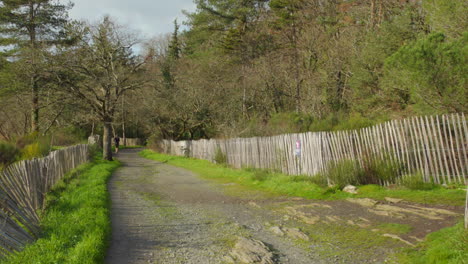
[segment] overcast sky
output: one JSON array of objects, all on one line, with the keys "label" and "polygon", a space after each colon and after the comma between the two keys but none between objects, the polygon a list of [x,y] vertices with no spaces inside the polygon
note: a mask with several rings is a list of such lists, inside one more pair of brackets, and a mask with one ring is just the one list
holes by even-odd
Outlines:
[{"label": "overcast sky", "polygon": [[195,5],[192,0],[71,0],[75,5],[70,12],[70,17],[74,19],[83,19],[93,23],[105,15],[109,15],[118,21],[122,25],[127,26],[140,32],[144,38],[148,38],[173,31],[173,21],[177,18],[179,22],[183,22],[185,18],[181,10],[195,11]]}]

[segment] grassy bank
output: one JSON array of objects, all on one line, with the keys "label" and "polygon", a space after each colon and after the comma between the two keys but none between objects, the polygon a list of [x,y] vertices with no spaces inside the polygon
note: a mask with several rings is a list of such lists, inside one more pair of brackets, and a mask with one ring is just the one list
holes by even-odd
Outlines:
[{"label": "grassy bank", "polygon": [[110,205],[106,184],[113,171],[120,165],[117,161],[110,162],[98,160],[90,164],[83,165],[70,174],[61,182],[55,186],[52,192],[47,195],[47,207],[43,215],[42,228],[43,232],[39,240],[29,246],[23,251],[13,255],[1,262],[6,264],[43,263],[103,263],[110,233],[109,205]]},{"label": "grassy bank", "polygon": [[452,227],[442,229],[427,236],[425,241],[420,244],[415,250],[409,250],[399,255],[399,263],[416,264],[460,264],[468,263],[468,230],[463,228],[463,224],[461,221],[460,223]]},{"label": "grassy bank", "polygon": [[167,155],[154,152],[150,150],[144,150],[139,154],[146,158],[166,162],[169,164],[188,169],[197,173],[202,177],[224,183],[234,182],[254,190],[259,190],[268,192],[274,195],[284,195],[302,197],[312,199],[343,199],[351,197],[365,197],[382,200],[386,197],[398,198],[417,203],[449,205],[464,205],[465,201],[465,191],[457,189],[448,189],[441,187],[436,187],[430,190],[411,190],[401,187],[395,187],[391,189],[375,185],[359,186],[359,194],[355,195],[347,193],[335,188],[324,188],[313,182],[312,177],[302,176],[290,176],[282,174],[251,169],[233,169],[207,161]]}]

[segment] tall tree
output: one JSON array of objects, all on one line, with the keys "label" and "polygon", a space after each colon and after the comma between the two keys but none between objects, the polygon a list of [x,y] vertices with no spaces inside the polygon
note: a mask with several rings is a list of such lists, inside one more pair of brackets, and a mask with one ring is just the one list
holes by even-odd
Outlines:
[{"label": "tall tree", "polygon": [[61,61],[56,65],[63,70],[56,74],[58,82],[74,96],[83,101],[90,110],[97,115],[98,119],[103,123],[104,133],[103,137],[104,151],[103,155],[105,159],[112,160],[111,142],[112,138],[112,127],[121,97],[127,92],[141,87],[145,82],[141,74],[144,61],[133,54],[132,47],[136,44],[134,36],[125,34],[109,17],[105,17],[101,23],[96,26],[77,25],[75,30],[81,32],[81,39],[74,47],[64,49],[61,53]]},{"label": "tall tree", "polygon": [[10,55],[16,57],[16,60],[21,60],[27,63],[26,72],[29,83],[32,107],[31,126],[32,131],[39,131],[40,91],[40,84],[42,76],[41,68],[41,53],[60,41],[64,36],[64,28],[68,20],[68,15],[67,11],[72,7],[72,3],[66,4],[62,4],[58,1],[48,0],[4,0],[0,2],[0,33],[1,39],[0,44],[6,46],[14,46],[8,48]]},{"label": "tall tree", "polygon": [[174,19],[174,31],[171,37],[171,41],[169,45],[169,57],[174,60],[176,60],[180,58],[181,48],[181,44],[179,40],[179,31],[180,27],[176,19],[175,21]]}]

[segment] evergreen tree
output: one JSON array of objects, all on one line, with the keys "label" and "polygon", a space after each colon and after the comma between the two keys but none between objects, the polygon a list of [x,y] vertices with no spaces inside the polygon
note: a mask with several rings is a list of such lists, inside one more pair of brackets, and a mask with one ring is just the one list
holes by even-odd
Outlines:
[{"label": "evergreen tree", "polygon": [[2,0],[0,4],[0,44],[4,46],[8,51],[8,55],[14,57],[16,61],[23,61],[26,66],[26,71],[22,74],[26,74],[31,93],[32,108],[31,127],[31,131],[39,131],[40,89],[40,82],[42,78],[41,53],[48,50],[52,46],[58,43],[64,38],[65,26],[68,20],[68,16],[67,11],[72,7],[71,3],[66,5],[62,4],[58,1],[46,0]]},{"label": "evergreen tree", "polygon": [[174,31],[171,38],[171,42],[169,45],[169,50],[168,55],[172,60],[176,60],[179,59],[181,51],[181,48],[179,40],[179,30],[180,26],[178,24],[177,20],[174,20]]}]

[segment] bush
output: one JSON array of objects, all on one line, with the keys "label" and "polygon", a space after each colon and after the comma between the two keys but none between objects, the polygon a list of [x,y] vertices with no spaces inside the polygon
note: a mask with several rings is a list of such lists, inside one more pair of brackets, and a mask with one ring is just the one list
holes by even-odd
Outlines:
[{"label": "bush", "polygon": [[386,182],[391,183],[395,183],[397,178],[401,176],[404,169],[404,164],[391,155],[385,155],[382,157],[373,158],[369,156],[365,157],[363,161],[363,177],[361,180],[361,184],[380,184]]},{"label": "bush", "polygon": [[328,187],[328,182],[326,174],[320,173],[317,174],[313,176],[298,176],[304,178],[304,180],[306,180],[321,187]]},{"label": "bush", "polygon": [[227,162],[227,158],[226,154],[223,153],[220,147],[219,146],[216,150],[214,159],[215,163],[220,164],[226,164]]},{"label": "bush", "polygon": [[309,125],[308,130],[313,132],[326,131],[356,130],[374,125],[379,122],[386,120],[388,118],[370,118],[364,117],[358,113],[353,113],[349,114],[345,113],[332,113],[324,118],[315,120]]},{"label": "bush", "polygon": [[162,138],[163,137],[157,134],[153,134],[148,138],[147,142],[147,146],[148,148],[157,152],[163,152],[163,149],[161,149],[161,145],[159,143],[161,140]]},{"label": "bush", "polygon": [[364,173],[360,166],[358,162],[354,160],[343,160],[338,162],[331,162],[328,167],[327,171],[324,173],[324,177],[329,179],[331,183],[341,189],[345,187],[347,184],[356,185],[362,184],[361,183]]},{"label": "bush", "polygon": [[14,145],[7,142],[1,142],[0,140],[0,165],[4,165],[2,166],[8,165],[14,162],[19,158],[20,154],[20,150]]},{"label": "bush", "polygon": [[[47,137],[37,137],[34,139],[36,140],[31,143],[25,146],[24,147],[21,152],[21,158],[24,159],[29,159],[43,157],[48,155],[48,154],[51,150],[50,139]],[[26,139],[25,142],[29,141],[31,139]]]},{"label": "bush", "polygon": [[68,146],[78,144],[83,141],[86,140],[86,133],[84,130],[77,128],[73,126],[70,126],[65,128],[59,129],[53,132],[52,141],[52,145],[57,146]]},{"label": "bush", "polygon": [[38,135],[35,131],[34,133],[33,133],[20,137],[16,140],[16,144],[17,148],[22,149],[23,149],[28,145],[32,144],[37,141]]},{"label": "bush", "polygon": [[264,181],[271,177],[271,173],[269,171],[265,170],[255,169],[257,170],[254,170],[252,175],[251,178],[252,180],[257,181]]},{"label": "bush", "polygon": [[422,173],[418,172],[418,173],[402,176],[400,184],[403,186],[411,190],[430,190],[434,189],[438,186],[432,182],[428,183],[424,181]]}]

